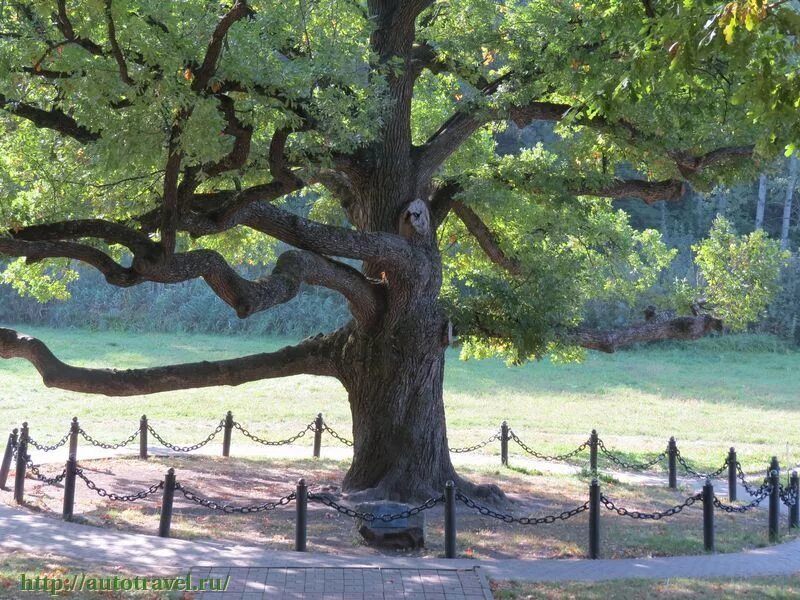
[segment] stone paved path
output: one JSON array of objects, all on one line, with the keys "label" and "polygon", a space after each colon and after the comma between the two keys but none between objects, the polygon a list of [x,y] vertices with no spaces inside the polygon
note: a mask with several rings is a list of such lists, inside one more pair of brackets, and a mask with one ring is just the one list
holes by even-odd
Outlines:
[{"label": "stone paved path", "polygon": [[223,568],[219,567],[200,567],[191,570],[192,581],[198,583],[204,579],[228,582],[225,593],[206,592],[204,598],[252,600],[260,599],[281,600],[491,600],[492,596],[487,582],[478,569],[392,569],[370,568],[308,568],[286,567],[282,568],[244,567]]}]

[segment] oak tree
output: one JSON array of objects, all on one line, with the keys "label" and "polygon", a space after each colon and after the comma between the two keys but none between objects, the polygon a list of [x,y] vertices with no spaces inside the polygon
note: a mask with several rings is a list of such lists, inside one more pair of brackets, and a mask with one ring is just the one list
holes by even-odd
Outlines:
[{"label": "oak tree", "polygon": [[[655,231],[635,231],[610,202],[617,197],[651,202],[679,200],[689,186],[706,189],[791,143],[798,125],[781,117],[793,111],[797,78],[791,77],[798,19],[787,3],[662,0],[467,0],[238,0],[231,2],[138,0],[16,0],[0,3],[0,250],[20,286],[59,286],[77,262],[101,271],[110,286],[167,285],[200,278],[243,319],[292,299],[303,285],[324,286],[346,297],[353,319],[345,327],[281,350],[221,361],[126,370],[83,368],[62,363],[41,341],[0,328],[0,358],[23,358],[34,364],[46,385],[84,393],[127,396],[303,374],[336,377],[348,392],[353,420],[354,458],[343,485],[348,490],[404,498],[425,496],[456,475],[449,458],[442,391],[445,350],[456,332],[468,356],[502,355],[515,362],[583,347],[610,352],[640,340],[697,338],[722,326],[712,314],[654,319],[614,331],[581,330],[581,311],[588,298],[631,298],[651,284],[673,255]],[[249,280],[235,267],[244,262],[275,266],[261,278]],[[298,211],[298,196],[312,205]]]}]

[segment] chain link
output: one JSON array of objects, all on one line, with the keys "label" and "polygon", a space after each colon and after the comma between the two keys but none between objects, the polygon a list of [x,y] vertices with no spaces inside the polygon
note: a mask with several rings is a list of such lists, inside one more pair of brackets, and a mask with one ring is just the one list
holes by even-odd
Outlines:
[{"label": "chain link", "polygon": [[278,446],[291,444],[306,435],[307,431],[315,431],[315,423],[313,420],[308,426],[293,436],[283,440],[273,441],[269,441],[259,437],[251,433],[238,422],[234,422],[233,426],[240,431],[243,435],[260,444],[267,446]]},{"label": "chain link", "polygon": [[601,452],[613,463],[625,470],[642,471],[647,470],[665,459],[667,455],[666,450],[651,460],[644,463],[629,463],[620,459],[607,449],[602,439],[598,439],[598,446]]},{"label": "chain link", "polygon": [[456,490],[456,499],[460,501],[470,508],[476,510],[482,515],[491,517],[502,521],[506,523],[517,523],[523,525],[531,525],[550,524],[560,520],[564,521],[589,509],[589,501],[573,509],[561,512],[557,515],[549,515],[542,517],[516,517],[512,515],[498,512],[488,507],[479,504],[463,494],[458,490]]},{"label": "chain link", "polygon": [[692,505],[703,497],[703,493],[699,492],[689,497],[681,504],[672,507],[663,511],[657,511],[649,513],[626,509],[622,507],[618,507],[608,498],[601,493],[600,500],[607,509],[613,511],[622,516],[627,516],[634,519],[649,520],[659,520],[662,518],[672,516],[679,513],[685,508]]},{"label": "chain link", "polygon": [[140,491],[134,494],[126,495],[118,494],[110,492],[99,486],[85,475],[79,467],[76,471],[76,475],[83,480],[88,488],[96,492],[99,496],[108,498],[113,501],[132,502],[143,499],[158,492],[164,486],[164,482],[160,481],[152,485],[145,490]]},{"label": "chain link", "polygon": [[87,433],[83,428],[79,428],[79,432],[86,441],[95,446],[105,449],[110,449],[115,450],[126,446],[138,437],[141,432],[137,429],[136,431],[123,441],[115,444],[104,443],[97,440]]},{"label": "chain link", "polygon": [[510,439],[514,440],[525,452],[537,458],[550,462],[554,462],[565,461],[584,451],[589,445],[591,441],[588,440],[575,449],[565,454],[552,456],[542,454],[534,450],[525,444],[517,435],[513,430],[509,429]]},{"label": "chain link", "polygon": [[37,442],[32,438],[28,437],[28,443],[37,449],[44,452],[48,452],[53,451],[57,449],[66,444],[69,439],[71,431],[68,431],[58,442],[52,445],[47,445],[41,444]]},{"label": "chain link", "polygon": [[377,520],[384,522],[389,522],[402,519],[407,519],[419,513],[434,507],[438,504],[444,502],[444,496],[430,498],[422,504],[399,513],[389,514],[382,514],[376,515],[372,513],[365,513],[357,511],[351,508],[340,504],[326,496],[309,492],[307,496],[308,500],[312,502],[318,502],[328,507],[332,508],[338,512],[352,518],[356,518],[366,522],[373,522]]},{"label": "chain link", "polygon": [[688,475],[700,479],[713,479],[719,476],[722,472],[726,470],[729,464],[727,458],[721,466],[716,471],[707,474],[699,472],[693,469],[681,455],[679,450],[676,447],[676,458]]},{"label": "chain link", "polygon": [[276,501],[271,501],[256,505],[238,506],[223,503],[203,497],[192,491],[187,489],[180,484],[176,483],[175,489],[181,492],[186,499],[200,505],[213,510],[221,511],[227,514],[245,514],[262,512],[274,510],[281,506],[287,505],[296,499],[296,494],[294,491]]},{"label": "chain link", "polygon": [[797,493],[795,489],[790,487],[785,487],[782,485],[780,485],[779,495],[782,502],[788,507],[793,507],[797,501]]},{"label": "chain link", "polygon": [[755,489],[747,482],[740,462],[737,461],[736,465],[737,469],[737,476],[746,491],[750,496],[755,497],[759,496],[765,488],[770,488],[769,479],[765,477],[761,486]]},{"label": "chain link", "polygon": [[475,445],[461,448],[449,448],[450,453],[467,453],[475,451],[482,448],[495,441],[501,439],[501,433],[497,432],[486,440]]},{"label": "chain link", "polygon": [[168,442],[155,431],[152,426],[148,424],[148,430],[158,442],[159,442],[165,447],[177,452],[190,452],[200,448],[206,445],[213,440],[216,436],[224,427],[224,420],[221,420],[217,427],[202,441],[196,444],[188,446],[180,446],[174,445]]},{"label": "chain link", "polygon": [[354,442],[345,438],[339,434],[324,422],[324,430],[327,430],[330,434],[333,437],[345,445],[352,447],[354,444]]},{"label": "chain link", "polygon": [[26,465],[28,470],[37,480],[49,485],[58,485],[66,476],[66,469],[62,469],[62,473],[53,477],[48,477],[41,473],[38,467],[41,465],[34,465],[30,456],[26,456]]},{"label": "chain link", "polygon": [[715,494],[713,502],[715,507],[728,513],[744,513],[758,506],[765,498],[769,496],[772,490],[772,485],[760,487],[758,493],[754,495],[754,499],[747,505],[737,506],[722,503]]}]

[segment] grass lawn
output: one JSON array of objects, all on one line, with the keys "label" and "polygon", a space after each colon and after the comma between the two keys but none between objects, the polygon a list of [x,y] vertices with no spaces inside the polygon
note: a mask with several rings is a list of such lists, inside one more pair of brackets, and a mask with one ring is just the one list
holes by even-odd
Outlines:
[{"label": "grass lawn", "polygon": [[[583,364],[555,365],[547,361],[509,369],[499,360],[460,362],[454,350],[448,356],[445,390],[449,437],[452,446],[464,446],[488,437],[505,418],[524,441],[537,450],[553,453],[571,449],[586,439],[594,427],[609,447],[640,459],[662,450],[668,437],[674,434],[685,457],[696,461],[698,467],[714,468],[721,463],[729,446],[736,446],[744,467],[761,470],[771,455],[778,455],[784,465],[800,462],[800,352],[736,351],[741,337],[607,354],[591,353]],[[139,416],[146,413],[154,427],[170,441],[186,444],[201,440],[228,409],[253,433],[272,439],[287,437],[307,425],[320,410],[334,428],[351,438],[350,416],[344,389],[333,379],[305,376],[251,383],[237,387],[211,388],[128,398],[92,396],[45,388],[32,366],[23,360],[0,361],[0,411],[9,428],[27,419],[33,437],[42,442],[54,441],[67,429],[71,416],[78,415],[84,428],[100,440],[118,441],[137,429]],[[56,330],[19,325],[18,329],[41,338],[63,360],[76,365],[124,368],[225,358],[277,349],[291,340],[214,336]],[[498,452],[497,443],[485,451]]]}]

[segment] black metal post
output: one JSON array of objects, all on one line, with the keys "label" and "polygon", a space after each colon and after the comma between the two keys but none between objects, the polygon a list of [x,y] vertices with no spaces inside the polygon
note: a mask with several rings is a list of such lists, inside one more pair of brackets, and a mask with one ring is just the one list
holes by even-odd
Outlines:
[{"label": "black metal post", "polygon": [[71,521],[73,516],[75,491],[76,487],[76,476],[77,464],[75,456],[70,456],[66,463],[66,475],[64,481],[64,492],[62,516],[64,521]]},{"label": "black metal post", "polygon": [[597,432],[594,428],[591,432],[589,440],[590,452],[590,469],[593,475],[598,472],[598,436]]},{"label": "black metal post", "polygon": [[780,496],[780,472],[779,463],[777,457],[773,457],[770,466],[769,477],[771,488],[769,499],[769,539],[772,543],[778,541],[779,535],[779,518]]},{"label": "black metal post", "polygon": [[323,416],[320,412],[315,419],[314,439],[313,450],[313,458],[320,458],[321,451],[321,447],[322,435],[324,429],[324,425]]},{"label": "black metal post", "polygon": [[509,431],[508,422],[504,420],[501,425],[501,434],[500,438],[501,444],[501,462],[502,466],[508,466],[508,451]]},{"label": "black metal post", "polygon": [[142,415],[140,419],[139,437],[140,441],[139,443],[140,449],[139,455],[141,459],[148,459],[148,420],[146,415]]},{"label": "black metal post", "polygon": [[593,479],[590,484],[589,526],[589,559],[597,559],[599,556],[600,534],[600,527],[599,523],[600,513],[600,500],[601,492],[599,483],[597,479]]},{"label": "black metal post", "polygon": [[299,552],[305,552],[307,548],[307,502],[308,498],[307,491],[307,486],[305,480],[301,478],[297,483],[296,490],[296,525],[295,550]]},{"label": "black metal post", "polygon": [[706,483],[703,487],[703,494],[702,498],[703,506],[703,523],[704,549],[708,552],[715,552],[714,527],[714,493],[713,484],[710,479],[706,479]]},{"label": "black metal post", "polygon": [[729,451],[728,460],[728,497],[729,501],[737,501],[737,464],[738,464],[736,452],[734,447],[731,447]]},{"label": "black metal post", "polygon": [[674,437],[670,437],[668,444],[668,450],[669,486],[670,489],[677,489],[677,445]]},{"label": "black metal post", "polygon": [[444,493],[445,503],[445,515],[444,519],[445,529],[445,558],[456,558],[456,529],[455,486],[453,480],[448,480],[445,485]]},{"label": "black metal post", "polygon": [[18,429],[14,428],[11,433],[10,433],[0,469],[0,489],[6,490],[7,489],[6,485],[14,450],[17,445],[17,439]]},{"label": "black metal post", "polygon": [[174,468],[170,468],[165,477],[164,481],[159,531],[158,535],[161,537],[169,537],[170,531],[173,508],[174,495],[176,480]]},{"label": "black metal post", "polygon": [[15,479],[14,495],[15,501],[19,504],[23,504],[24,488],[24,484],[26,472],[27,444],[28,446],[29,431],[27,422],[23,422],[18,440]]},{"label": "black metal post", "polygon": [[76,416],[72,419],[70,427],[69,450],[68,458],[72,459],[76,459],[77,455],[77,451],[79,431],[79,424],[78,419]]},{"label": "black metal post", "polygon": [[798,475],[797,471],[792,471],[790,482],[790,491],[794,498],[794,504],[789,509],[789,528],[795,528],[800,527],[800,478]]},{"label": "black metal post", "polygon": [[231,437],[233,426],[233,416],[231,411],[228,411],[225,418],[224,425],[223,450],[223,457],[229,457],[230,453]]}]

